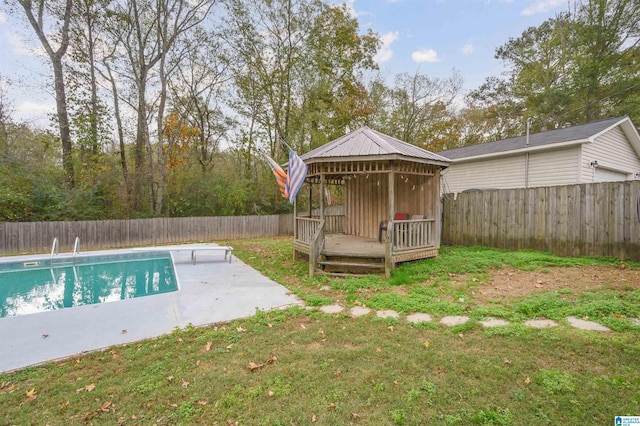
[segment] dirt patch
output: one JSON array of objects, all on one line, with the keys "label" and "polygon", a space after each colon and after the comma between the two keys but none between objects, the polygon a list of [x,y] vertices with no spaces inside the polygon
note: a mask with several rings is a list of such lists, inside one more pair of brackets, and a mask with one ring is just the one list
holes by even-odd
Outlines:
[{"label": "dirt patch", "polygon": [[631,289],[640,289],[640,270],[600,266],[585,266],[587,267],[564,268],[556,267],[533,271],[525,271],[510,269],[491,271],[487,280],[478,284],[477,288],[473,291],[478,300],[521,298],[533,293],[563,290],[568,290],[575,292],[609,289],[620,291]]}]

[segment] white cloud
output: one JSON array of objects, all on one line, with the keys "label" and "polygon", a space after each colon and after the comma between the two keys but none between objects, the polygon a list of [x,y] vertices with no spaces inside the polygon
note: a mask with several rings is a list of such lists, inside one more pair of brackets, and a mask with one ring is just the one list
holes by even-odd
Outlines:
[{"label": "white cloud", "polygon": [[4,11],[0,10],[0,23],[4,23],[8,20],[7,19],[6,15]]},{"label": "white cloud", "polygon": [[40,103],[28,101],[22,101],[14,108],[13,116],[17,119],[21,121],[29,122],[33,124],[45,128],[50,122],[49,115],[55,113],[56,109],[55,103]]},{"label": "white cloud", "polygon": [[552,10],[561,5],[566,4],[566,0],[537,0],[532,3],[526,8],[519,13],[524,16],[528,16],[542,13],[546,13]]},{"label": "white cloud", "polygon": [[11,47],[13,53],[17,55],[34,56],[41,56],[45,55],[45,52],[41,45],[34,47],[29,46],[18,36],[14,34],[5,33],[4,36],[8,43]]},{"label": "white cloud", "polygon": [[437,55],[436,51],[432,49],[422,49],[424,50],[414,51],[411,56],[414,61],[420,63],[425,62],[430,63],[434,63],[442,61]]},{"label": "white cloud", "polygon": [[387,61],[391,59],[393,55],[393,52],[391,48],[392,43],[398,39],[399,34],[396,30],[396,32],[389,32],[385,34],[380,37],[382,44],[380,48],[374,56],[374,61],[379,64]]},{"label": "white cloud", "polygon": [[474,46],[471,42],[467,42],[461,49],[461,52],[464,54],[470,54],[474,52]]}]

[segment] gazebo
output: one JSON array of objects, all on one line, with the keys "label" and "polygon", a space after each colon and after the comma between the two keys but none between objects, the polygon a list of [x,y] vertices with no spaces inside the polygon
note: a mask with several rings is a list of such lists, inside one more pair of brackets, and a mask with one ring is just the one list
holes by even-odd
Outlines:
[{"label": "gazebo", "polygon": [[[334,274],[379,273],[383,271],[388,278],[397,263],[437,256],[440,245],[441,223],[440,172],[450,164],[448,159],[376,131],[365,126],[301,156],[308,168],[306,182],[309,186],[309,210],[299,217],[297,202],[294,206],[294,257],[301,253],[308,255],[310,277],[317,271]],[[326,185],[338,185],[342,187],[343,211],[338,214],[327,214],[324,195]],[[320,209],[312,209],[311,202],[314,187],[320,187]]]}]

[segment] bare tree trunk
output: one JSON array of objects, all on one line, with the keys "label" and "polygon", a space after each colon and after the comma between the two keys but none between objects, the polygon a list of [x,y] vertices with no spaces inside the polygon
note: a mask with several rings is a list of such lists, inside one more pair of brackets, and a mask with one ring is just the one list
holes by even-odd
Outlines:
[{"label": "bare tree trunk", "polygon": [[[51,62],[54,74],[54,85],[58,122],[63,155],[63,166],[65,177],[65,184],[67,188],[73,188],[75,184],[72,151],[72,145],[69,124],[63,70],[62,59],[66,53],[69,43],[69,28],[73,0],[66,0],[60,33],[52,38],[59,40],[60,45],[55,52],[45,34],[44,16],[45,8],[45,0],[34,1],[30,0],[18,0],[37,35]],[[33,6],[37,7],[37,17],[34,13]]]}]

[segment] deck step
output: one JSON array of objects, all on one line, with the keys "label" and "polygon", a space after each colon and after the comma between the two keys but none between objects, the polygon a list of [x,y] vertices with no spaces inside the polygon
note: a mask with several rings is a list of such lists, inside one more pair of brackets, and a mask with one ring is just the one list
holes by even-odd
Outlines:
[{"label": "deck step", "polygon": [[367,268],[384,269],[385,264],[381,263],[373,263],[351,262],[346,262],[334,261],[322,260],[317,262],[321,265],[327,266],[346,267]]},{"label": "deck step", "polygon": [[318,273],[322,274],[322,275],[338,277],[363,277],[370,276],[373,274],[359,273],[352,273],[334,272],[330,272],[319,270],[318,269]]}]

